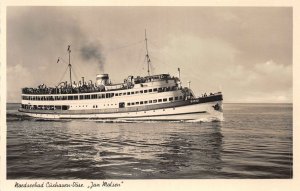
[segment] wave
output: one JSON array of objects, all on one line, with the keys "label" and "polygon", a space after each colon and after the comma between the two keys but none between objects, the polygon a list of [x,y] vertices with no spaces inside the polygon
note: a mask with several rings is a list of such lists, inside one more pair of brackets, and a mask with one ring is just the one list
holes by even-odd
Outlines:
[{"label": "wave", "polygon": [[7,113],[6,118],[7,116],[7,121],[19,121],[32,120],[32,117],[26,115],[15,113]]},{"label": "wave", "polygon": [[203,118],[192,120],[187,120],[186,122],[192,123],[211,122],[221,122],[225,121],[223,116],[221,117],[213,117]]}]

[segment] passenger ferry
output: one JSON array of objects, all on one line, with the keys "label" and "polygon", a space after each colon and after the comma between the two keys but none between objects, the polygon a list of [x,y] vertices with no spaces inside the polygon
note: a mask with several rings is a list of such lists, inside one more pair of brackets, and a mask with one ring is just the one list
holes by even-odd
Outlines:
[{"label": "passenger ferry", "polygon": [[149,68],[150,60],[147,45],[147,39],[145,35],[146,49],[146,57],[148,65],[148,76],[128,76],[122,83],[114,84],[111,83],[108,74],[100,74],[96,76],[96,83],[89,82],[85,82],[83,77],[81,81],[72,83],[72,66],[70,62],[70,57],[71,49],[68,45],[70,82],[63,82],[55,87],[47,87],[43,84],[35,88],[22,88],[22,101],[19,111],[29,116],[33,117],[49,119],[89,119],[112,120],[132,120],[153,121],[151,120],[181,121],[222,120],[223,116],[222,107],[222,102],[223,98],[221,92],[216,93],[204,94],[200,97],[196,97],[190,87],[183,87],[180,78],[180,70],[178,67],[178,77],[167,74],[150,75]]}]

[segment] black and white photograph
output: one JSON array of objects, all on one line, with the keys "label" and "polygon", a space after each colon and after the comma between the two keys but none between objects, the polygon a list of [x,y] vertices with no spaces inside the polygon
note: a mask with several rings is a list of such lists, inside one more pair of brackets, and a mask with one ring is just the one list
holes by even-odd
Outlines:
[{"label": "black and white photograph", "polygon": [[[70,188],[88,190],[102,190],[106,188],[119,187],[131,180],[220,180],[250,180],[265,179],[294,180],[293,124],[293,7],[289,6],[106,6],[44,6],[6,6],[6,63],[6,100],[5,159],[6,179],[14,182],[12,188],[50,188],[57,189]],[[58,182],[52,180],[92,180],[79,186],[69,182]],[[34,181],[29,183],[22,180]]]}]

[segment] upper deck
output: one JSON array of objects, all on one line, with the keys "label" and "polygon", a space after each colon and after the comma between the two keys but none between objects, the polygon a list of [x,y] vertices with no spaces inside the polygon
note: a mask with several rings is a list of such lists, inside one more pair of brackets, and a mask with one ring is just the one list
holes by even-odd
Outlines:
[{"label": "upper deck", "polygon": [[151,87],[155,86],[158,87],[163,86],[167,83],[173,86],[177,86],[177,84],[180,80],[176,77],[172,77],[168,74],[162,74],[158,75],[154,75],[143,77],[138,76],[134,79],[133,76],[129,76],[123,83],[113,84],[107,81],[103,83],[102,82],[93,84],[91,80],[87,83],[79,81],[78,83],[68,84],[62,81],[63,85],[52,87],[48,87],[44,85],[40,85],[36,88],[22,88],[22,94],[30,95],[34,95],[69,94],[78,94],[87,93],[108,92],[121,90],[136,89],[147,87]]}]

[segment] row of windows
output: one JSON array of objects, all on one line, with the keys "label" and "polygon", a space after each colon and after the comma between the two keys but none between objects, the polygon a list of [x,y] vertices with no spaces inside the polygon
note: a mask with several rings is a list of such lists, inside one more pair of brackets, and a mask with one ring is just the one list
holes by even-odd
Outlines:
[{"label": "row of windows", "polygon": [[[66,105],[32,105],[22,104],[22,106],[21,107],[25,109],[38,110],[67,110],[71,107]],[[152,104],[165,102],[169,101],[169,102],[181,100],[183,99],[183,96],[177,96],[175,97],[171,97],[167,98],[150,100],[146,101],[131,102],[127,102],[127,106],[131,106],[148,104]],[[125,107],[125,103],[124,102],[120,102],[119,104],[119,108],[121,108]],[[72,107],[77,107],[81,108],[88,107],[88,105],[80,105],[78,106],[70,106]],[[116,105],[118,104],[104,104],[103,107]],[[98,105],[93,105],[93,108],[96,109],[98,108]],[[99,108],[101,107],[99,104]]]},{"label": "row of windows", "polygon": [[88,95],[84,95],[60,96],[22,96],[22,99],[25,100],[36,100],[40,101],[48,100],[46,101],[63,100],[76,100],[81,99],[79,100],[92,99],[100,99],[111,98],[115,96],[131,95],[144,93],[159,92],[173,91],[177,89],[176,88],[174,85],[174,87],[170,87],[158,88],[143,90],[138,91],[134,91],[119,93],[107,93]]},{"label": "row of windows", "polygon": [[71,96],[22,96],[22,99],[25,100],[45,100],[49,101],[60,100],[76,100],[81,99],[79,100],[90,99],[99,99],[110,98],[114,96],[114,93],[107,93],[105,94],[101,94],[87,95],[83,95],[77,96],[79,95]]},{"label": "row of windows", "polygon": [[54,105],[56,106],[52,105],[32,105],[22,104],[21,107],[25,109],[38,110],[68,110],[69,108],[69,106],[67,105]]},{"label": "row of windows", "polygon": [[140,105],[147,104],[158,103],[170,101],[171,102],[175,100],[175,101],[180,100],[184,99],[183,98],[183,96],[179,96],[174,97],[160,99],[157,99],[145,101],[133,102],[128,102],[127,105],[128,106]]}]

